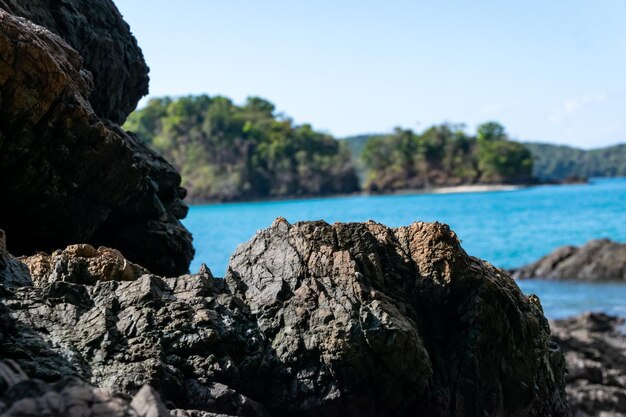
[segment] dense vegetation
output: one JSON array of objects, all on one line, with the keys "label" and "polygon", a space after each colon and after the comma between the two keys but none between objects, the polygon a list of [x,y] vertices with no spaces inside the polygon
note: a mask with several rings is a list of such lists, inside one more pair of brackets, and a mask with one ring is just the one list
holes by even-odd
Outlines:
[{"label": "dense vegetation", "polygon": [[626,145],[589,151],[563,146],[530,143],[522,144],[510,141],[502,125],[491,121],[480,126],[475,135],[468,135],[460,125],[446,124],[434,126],[421,133],[399,128],[390,134],[361,135],[338,141],[330,135],[316,131],[309,125],[295,125],[292,120],[276,113],[273,104],[261,98],[251,97],[242,105],[237,105],[227,98],[202,95],[175,99],[163,98],[150,100],[146,107],[133,113],[124,126],[128,131],[133,131],[175,165],[181,173],[191,201],[226,201],[351,193],[363,189],[374,192],[473,184],[530,183],[534,178],[558,181],[572,177],[607,176],[626,176]]},{"label": "dense vegetation", "polygon": [[146,107],[133,113],[124,125],[125,129],[135,132],[177,167],[183,178],[183,185],[188,189],[190,200],[219,201],[347,193],[358,191],[359,185],[346,144],[326,134],[315,131],[310,125],[296,125],[289,119],[276,114],[273,104],[260,98],[249,98],[243,106],[237,106],[228,98],[202,95],[176,99],[164,98],[151,100]]},{"label": "dense vegetation", "polygon": [[534,161],[534,174],[538,179],[559,181],[574,177],[607,177],[626,176],[626,148],[625,144],[587,151],[567,146],[533,143],[523,144],[532,152]]},{"label": "dense vegetation", "polygon": [[[385,136],[374,136],[365,142],[361,156],[365,172],[365,189],[372,191],[386,191],[470,184],[526,183],[532,181],[532,160],[530,152],[522,145],[516,142],[509,141],[504,129],[499,123],[491,122],[480,126],[475,137],[467,135],[460,126],[447,124],[431,127],[419,135],[410,130],[398,129],[392,134]],[[360,138],[355,142],[362,143],[364,139]]]}]

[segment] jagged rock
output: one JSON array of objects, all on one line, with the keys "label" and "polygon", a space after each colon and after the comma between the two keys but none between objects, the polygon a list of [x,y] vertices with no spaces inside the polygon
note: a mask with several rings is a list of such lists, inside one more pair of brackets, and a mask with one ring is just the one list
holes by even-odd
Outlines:
[{"label": "jagged rock", "polygon": [[[79,279],[81,268],[67,269],[76,279],[40,267],[31,286],[0,289],[0,356],[15,360],[31,378],[52,381],[66,375],[78,375],[98,387],[133,395],[144,385],[153,386],[176,416],[365,416],[568,416],[563,377],[563,354],[549,341],[549,329],[537,298],[527,298],[505,273],[465,253],[454,234],[446,225],[418,223],[395,230],[375,223],[330,225],[323,222],[288,223],[282,218],[239,248],[232,258],[226,280],[214,279],[205,267],[201,273],[168,279],[145,273],[133,281]],[[79,250],[60,252],[66,263],[85,262]],[[36,265],[33,257],[22,259],[25,264]]]},{"label": "jagged rock", "polygon": [[130,403],[127,399],[98,388],[93,387],[76,377],[64,377],[59,381],[53,384],[48,384],[43,381],[29,378],[14,361],[0,362],[0,414],[4,417],[80,417],[84,416],[99,417],[170,417],[170,414],[160,399],[159,395],[150,386],[144,386],[135,396]]},{"label": "jagged rock", "polygon": [[466,255],[453,232],[443,224],[416,223],[408,227],[391,229],[377,223],[328,225],[324,222],[306,222],[292,225],[279,218],[269,229],[259,232],[250,242],[239,247],[230,262],[227,283],[248,307],[286,370],[287,385],[270,388],[274,402],[269,408],[275,415],[388,416],[568,415],[562,387],[563,358],[548,341],[549,329],[538,302],[527,299],[508,276],[485,262]]},{"label": "jagged rock", "polygon": [[173,167],[135,137],[124,132],[116,125],[98,118],[88,100],[93,87],[93,76],[83,65],[83,58],[61,38],[33,23],[0,10],[0,193],[3,197],[0,206],[0,225],[11,237],[8,248],[14,254],[31,254],[37,251],[48,251],[76,243],[87,243],[110,246],[121,250],[125,256],[156,273],[172,275],[186,272],[193,253],[190,234],[179,221],[188,211],[182,202],[185,192],[180,186],[180,177]]},{"label": "jagged rock", "polygon": [[31,279],[28,267],[8,254],[6,247],[6,239],[5,232],[0,228],[0,282],[5,286],[10,288],[13,287],[20,287],[32,285],[32,279]]},{"label": "jagged rock", "polygon": [[575,417],[616,417],[626,415],[626,335],[624,331],[624,319],[600,313],[588,313],[578,317],[555,321],[551,323],[554,338],[564,351],[567,364],[566,389],[572,411]]},{"label": "jagged rock", "polygon": [[[30,286],[7,288],[0,283],[0,346],[0,357],[16,360],[30,377],[52,382],[67,375],[85,378],[96,386],[133,396],[144,385],[154,386],[171,406],[181,408],[180,412],[227,414],[244,417],[264,417],[268,415],[264,407],[228,385],[233,384],[243,389],[255,385],[264,377],[272,359],[263,337],[248,317],[239,310],[244,307],[227,294],[224,281],[213,278],[206,267],[201,273],[173,278],[163,278],[142,272],[141,268],[128,263],[114,250],[77,245],[51,255],[39,254],[15,260],[30,267]],[[121,265],[131,265],[126,271]]]},{"label": "jagged rock", "polygon": [[102,247],[96,249],[89,244],[70,245],[63,251],[56,251],[51,255],[40,253],[30,257],[24,257],[23,260],[29,271],[32,279],[40,285],[47,281],[51,283],[58,282],[70,282],[78,284],[94,285],[99,281],[134,281],[142,275],[149,273],[145,268],[127,261],[118,250]]},{"label": "jagged rock", "polygon": [[512,272],[512,276],[517,279],[534,278],[579,280],[596,281],[626,281],[626,244],[617,243],[607,239],[598,239],[589,242],[582,247],[568,246],[560,247],[548,255],[531,264],[522,267]]},{"label": "jagged rock", "polygon": [[19,0],[0,0],[0,8],[14,15],[26,18],[36,24],[45,27],[62,38],[84,58],[84,66],[93,76],[94,87],[90,94],[86,95],[97,115],[121,125],[126,118],[135,108],[139,100],[148,93],[148,69],[140,49],[128,26],[111,0],[68,0],[58,1],[36,0],[23,1]]}]

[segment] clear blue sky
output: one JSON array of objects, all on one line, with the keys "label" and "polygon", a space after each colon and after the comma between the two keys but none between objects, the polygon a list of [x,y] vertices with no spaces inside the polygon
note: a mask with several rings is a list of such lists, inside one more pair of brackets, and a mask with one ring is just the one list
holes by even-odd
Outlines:
[{"label": "clear blue sky", "polygon": [[198,94],[226,95],[241,103],[249,94],[265,97],[298,123],[305,122],[338,136],[388,131],[397,125],[420,130],[432,124],[447,121],[467,124],[469,131],[482,121],[498,119],[515,139],[569,144],[589,148],[626,141],[626,0],[420,1],[318,0],[314,1],[172,0],[119,0],[115,1],[139,41],[151,70],[150,96]]}]

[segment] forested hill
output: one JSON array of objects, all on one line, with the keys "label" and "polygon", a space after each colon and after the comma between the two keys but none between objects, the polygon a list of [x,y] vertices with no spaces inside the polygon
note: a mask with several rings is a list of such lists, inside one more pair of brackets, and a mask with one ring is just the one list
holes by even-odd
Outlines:
[{"label": "forested hill", "polygon": [[137,134],[173,164],[180,172],[191,201],[226,201],[351,193],[360,190],[350,154],[345,144],[326,134],[315,131],[310,125],[296,125],[289,119],[277,114],[273,104],[263,99],[254,97],[248,99],[244,105],[238,106],[225,97],[211,97],[202,95],[175,99],[163,98],[150,100],[147,106],[130,115],[124,128]]},{"label": "forested hill", "polygon": [[534,175],[543,180],[554,180],[558,181],[573,177],[607,177],[626,176],[626,144],[622,144],[604,148],[589,150],[584,150],[567,146],[537,143],[523,143],[533,153],[534,167]]},{"label": "forested hill", "polygon": [[521,144],[509,140],[503,126],[493,121],[480,126],[475,136],[467,135],[460,126],[447,124],[434,126],[419,134],[410,130],[398,129],[390,135],[364,135],[345,139],[353,153],[360,152],[357,165],[361,170],[361,175],[364,179],[364,188],[369,191],[378,192],[471,184],[523,184],[532,182],[532,160],[530,152]]},{"label": "forested hill", "polygon": [[571,177],[626,176],[626,144],[588,151],[569,147],[534,143],[521,143],[510,141],[503,126],[494,122],[482,124],[474,135],[467,134],[460,126],[447,124],[434,126],[420,133],[400,128],[389,134],[369,134],[338,140],[307,125],[295,125],[292,120],[277,113],[273,104],[263,99],[252,97],[240,106],[225,97],[200,95],[173,99],[169,98],[151,99],[147,106],[130,115],[124,128],[137,134],[166,158],[180,171],[191,201],[235,201],[256,199],[330,195],[356,192],[362,189],[372,192],[387,192],[399,190],[471,184],[532,183],[534,179],[559,181]]}]

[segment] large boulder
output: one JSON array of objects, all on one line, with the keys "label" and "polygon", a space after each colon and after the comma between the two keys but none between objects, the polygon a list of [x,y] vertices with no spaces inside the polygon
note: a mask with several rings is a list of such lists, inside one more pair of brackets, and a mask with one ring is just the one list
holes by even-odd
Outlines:
[{"label": "large boulder", "polygon": [[182,200],[186,192],[180,186],[181,177],[170,164],[132,135],[127,134],[111,122],[98,117],[89,101],[94,85],[94,78],[84,65],[84,59],[60,37],[29,21],[0,10],[0,196],[0,226],[11,235],[9,250],[15,254],[31,254],[38,250],[51,250],[74,243],[104,244],[121,250],[125,256],[157,273],[172,275],[186,272],[193,253],[190,234],[179,221],[188,211]]},{"label": "large boulder", "polygon": [[[206,416],[216,413],[245,417],[336,416],[569,416],[565,397],[563,355],[549,339],[549,327],[536,297],[527,298],[506,273],[464,253],[454,233],[446,225],[422,223],[395,229],[374,223],[330,224],[322,222],[306,222],[292,225],[281,219],[238,248],[231,261],[226,279],[215,279],[205,267],[197,274],[171,278],[158,277],[133,267],[125,274],[121,258],[107,250],[76,245],[50,255],[40,254],[18,260],[29,267],[30,284],[0,288],[1,306],[15,330],[0,328],[0,355],[16,361],[30,377],[50,381],[68,375],[79,376],[99,387],[134,396],[144,384],[154,387],[177,416]],[[103,278],[102,271],[113,271],[114,279]]]},{"label": "large boulder", "polygon": [[626,335],[624,325],[624,319],[600,313],[587,313],[580,316],[552,322],[553,336],[564,351],[568,370],[566,377],[566,390],[573,414],[577,417],[617,417],[626,415]]},{"label": "large boulder", "polygon": [[626,244],[618,243],[605,238],[590,241],[581,247],[567,246],[558,248],[551,253],[531,264],[522,267],[512,272],[512,276],[517,279],[534,278],[591,281],[626,281]]},{"label": "large boulder", "polygon": [[371,222],[330,225],[322,221],[291,224],[279,218],[269,229],[260,232],[249,242],[239,247],[231,260],[226,279],[231,290],[243,299],[286,372],[287,384],[268,387],[267,397],[275,398],[269,409],[277,415],[332,416],[523,416],[568,415],[563,390],[563,358],[557,347],[549,342],[549,328],[536,297],[527,298],[507,274],[464,252],[456,236],[447,226],[437,223],[419,223],[395,229]]},{"label": "large boulder", "polygon": [[136,107],[139,100],[148,93],[148,68],[136,40],[130,33],[130,29],[111,0],[65,0],[61,1],[33,0],[26,1],[16,0],[0,0],[0,8],[14,15],[26,18],[36,24],[45,27],[62,38],[83,57],[85,67],[93,76],[94,86],[87,96],[96,114],[117,124],[122,124],[126,118]]}]

